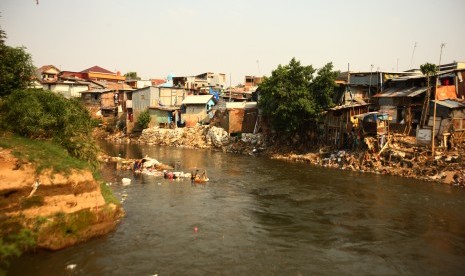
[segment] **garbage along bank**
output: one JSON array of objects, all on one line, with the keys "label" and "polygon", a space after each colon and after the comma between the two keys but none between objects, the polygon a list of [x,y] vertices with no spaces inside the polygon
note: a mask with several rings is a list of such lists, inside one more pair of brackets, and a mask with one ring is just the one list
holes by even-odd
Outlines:
[{"label": "garbage along bank", "polygon": [[370,137],[366,138],[360,147],[353,149],[337,149],[326,146],[315,146],[311,149],[302,149],[298,146],[303,142],[291,139],[285,143],[271,136],[266,136],[261,133],[257,134],[248,134],[244,133],[238,136],[230,136],[224,129],[213,126],[197,126],[192,128],[162,129],[157,127],[144,130],[137,143],[153,145],[162,145],[191,148],[211,148],[221,150],[225,152],[242,154],[254,156],[259,155],[277,159],[310,163],[314,165],[339,169],[399,176],[461,186],[465,186],[465,165],[464,161],[465,145],[459,143],[450,149],[438,148],[433,158],[430,147],[417,145],[414,137],[396,134],[390,135],[389,141],[384,142],[381,148],[374,146],[375,141]]},{"label": "garbage along bank", "polygon": [[34,240],[31,250],[35,247],[52,250],[58,250],[87,240],[94,237],[106,234],[115,228],[119,220],[124,214],[119,204],[107,202],[102,193],[100,184],[94,178],[91,172],[86,170],[73,170],[66,173],[57,173],[51,170],[46,170],[37,174],[36,168],[33,164],[19,160],[13,155],[11,149],[0,148],[0,177],[2,184],[0,188],[1,201],[0,206],[0,225],[1,237],[5,237],[19,229],[27,230]]},{"label": "garbage along bank", "polygon": [[[101,159],[106,162],[110,162],[115,163],[116,170],[122,170],[120,171],[129,170],[136,174],[141,174],[153,176],[160,177],[171,180],[180,180],[189,179],[193,182],[199,183],[203,183],[208,182],[208,178],[204,170],[202,174],[199,169],[190,172],[178,171],[174,171],[172,166],[164,164],[153,158],[146,156],[140,159],[127,159],[119,157],[116,157],[105,156]],[[131,185],[128,178],[122,178],[123,186]],[[125,184],[125,179],[128,179]]]},{"label": "garbage along bank", "polygon": [[[382,149],[376,149],[370,146],[357,150],[336,150],[329,147],[323,147],[314,151],[301,154],[292,152],[288,152],[284,149],[274,146],[267,149],[266,154],[275,159],[285,160],[310,163],[314,165],[338,169],[398,176],[417,179],[427,181],[431,181],[458,186],[465,187],[465,159],[462,157],[465,152],[465,145],[458,145],[452,149],[439,148],[432,157],[432,151],[427,147],[417,145],[414,137],[402,135],[392,135],[390,139]],[[364,143],[370,144],[369,140]]]}]

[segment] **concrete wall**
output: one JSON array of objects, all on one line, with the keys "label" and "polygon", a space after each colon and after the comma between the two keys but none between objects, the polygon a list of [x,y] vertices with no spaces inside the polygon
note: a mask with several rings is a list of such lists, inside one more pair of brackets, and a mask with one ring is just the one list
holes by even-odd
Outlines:
[{"label": "concrete wall", "polygon": [[69,98],[78,98],[82,96],[79,92],[87,91],[88,90],[88,86],[87,85],[67,84],[62,84],[58,83],[60,84],[43,84],[43,88],[49,90],[50,90],[56,93],[62,94],[64,97]]},{"label": "concrete wall", "polygon": [[168,106],[180,106],[182,102],[187,94],[185,89],[175,88],[165,88],[159,87],[161,88],[157,88],[159,93],[159,103],[161,103],[161,105]]}]

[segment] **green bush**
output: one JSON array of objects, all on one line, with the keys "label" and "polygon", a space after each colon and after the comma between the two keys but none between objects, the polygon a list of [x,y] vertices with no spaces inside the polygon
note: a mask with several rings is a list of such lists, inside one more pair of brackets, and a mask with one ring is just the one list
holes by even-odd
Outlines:
[{"label": "green bush", "polygon": [[147,128],[151,120],[151,117],[148,111],[149,110],[144,110],[146,111],[141,112],[137,120],[137,123],[139,127],[143,129]]},{"label": "green bush", "polygon": [[36,234],[31,231],[27,229],[23,229],[16,233],[12,233],[6,236],[0,237],[0,275],[3,270],[7,268],[12,257],[19,257],[23,251],[26,251],[32,248],[36,245]]},{"label": "green bush", "polygon": [[25,137],[36,139],[41,139],[52,140],[61,145],[74,157],[88,161],[93,165],[96,165],[98,149],[91,137],[93,122],[87,109],[76,99],[67,99],[60,95],[40,89],[27,89],[23,90],[16,90],[3,100],[0,104],[0,110],[1,125],[8,130]]}]

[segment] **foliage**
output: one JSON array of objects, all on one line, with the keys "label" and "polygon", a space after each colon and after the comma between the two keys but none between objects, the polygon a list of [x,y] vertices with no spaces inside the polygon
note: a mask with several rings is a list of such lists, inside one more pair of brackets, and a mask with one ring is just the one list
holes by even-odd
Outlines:
[{"label": "foliage", "polygon": [[30,162],[35,164],[38,173],[43,170],[49,168],[57,172],[66,172],[72,169],[84,169],[89,168],[89,164],[83,160],[79,160],[70,156],[66,149],[61,146],[48,141],[34,140],[16,136],[8,136],[4,135],[0,140],[0,147],[7,148],[13,148],[13,155],[20,160]]},{"label": "foliage", "polygon": [[91,136],[92,128],[92,122],[89,113],[81,103],[75,99],[67,99],[62,96],[49,91],[45,91],[40,89],[27,89],[23,90],[17,90],[12,93],[1,103],[0,110],[0,114],[3,120],[1,123],[3,127],[24,137],[52,140],[65,148],[69,154],[77,158],[87,161],[96,167],[97,163],[97,155],[98,149]]},{"label": "foliage", "polygon": [[318,119],[322,111],[333,105],[332,100],[332,96],[335,85],[335,79],[338,73],[333,71],[332,63],[328,63],[318,71],[316,76],[314,76],[316,70],[310,65],[305,67],[293,57],[287,66],[280,65],[272,73],[271,77],[265,79],[259,87],[260,95],[260,99],[259,104],[263,111],[264,115],[268,117],[272,126],[276,131],[281,132],[293,133],[299,130],[306,129],[308,120],[313,120]]},{"label": "foliage", "polygon": [[23,198],[21,200],[21,207],[22,209],[26,209],[31,208],[35,206],[42,206],[44,203],[44,197],[42,196],[34,195],[34,196]]},{"label": "foliage", "polygon": [[438,70],[438,66],[437,66],[434,64],[428,63],[426,63],[420,66],[420,68],[421,72],[428,77],[429,77],[435,74]]},{"label": "foliage", "polygon": [[12,47],[4,44],[6,37],[6,35],[4,31],[0,29],[0,97],[8,95],[14,90],[26,88],[29,84],[34,74],[34,69],[31,56],[25,51],[26,47]]},{"label": "foliage", "polygon": [[36,245],[36,234],[31,231],[32,230],[26,229],[22,229],[17,233],[11,233],[7,235],[0,238],[0,273],[2,273],[2,268],[6,268],[9,264],[9,260],[13,257],[19,257],[23,251],[28,250]]},{"label": "foliage", "polygon": [[109,204],[111,203],[116,205],[120,205],[120,203],[116,197],[114,195],[111,189],[103,182],[100,183],[101,193],[106,203]]},{"label": "foliage", "polygon": [[127,80],[139,80],[142,78],[138,77],[137,72],[129,72],[124,75],[125,76]]},{"label": "foliage", "polygon": [[151,120],[151,117],[148,110],[143,110],[145,111],[141,112],[137,120],[137,125],[143,129],[147,128]]}]

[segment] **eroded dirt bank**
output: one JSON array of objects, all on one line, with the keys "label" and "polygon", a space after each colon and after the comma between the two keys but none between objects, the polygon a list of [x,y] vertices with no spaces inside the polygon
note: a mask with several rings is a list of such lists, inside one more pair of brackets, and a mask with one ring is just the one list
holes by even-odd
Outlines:
[{"label": "eroded dirt bank", "polygon": [[26,163],[15,158],[9,149],[0,148],[0,230],[3,237],[24,227],[31,230],[34,234],[39,248],[55,250],[67,247],[89,239],[112,231],[123,214],[120,206],[106,202],[102,195],[100,185],[94,178],[90,171],[74,170],[67,173],[57,173],[47,170],[37,174],[36,169],[31,163]]}]

